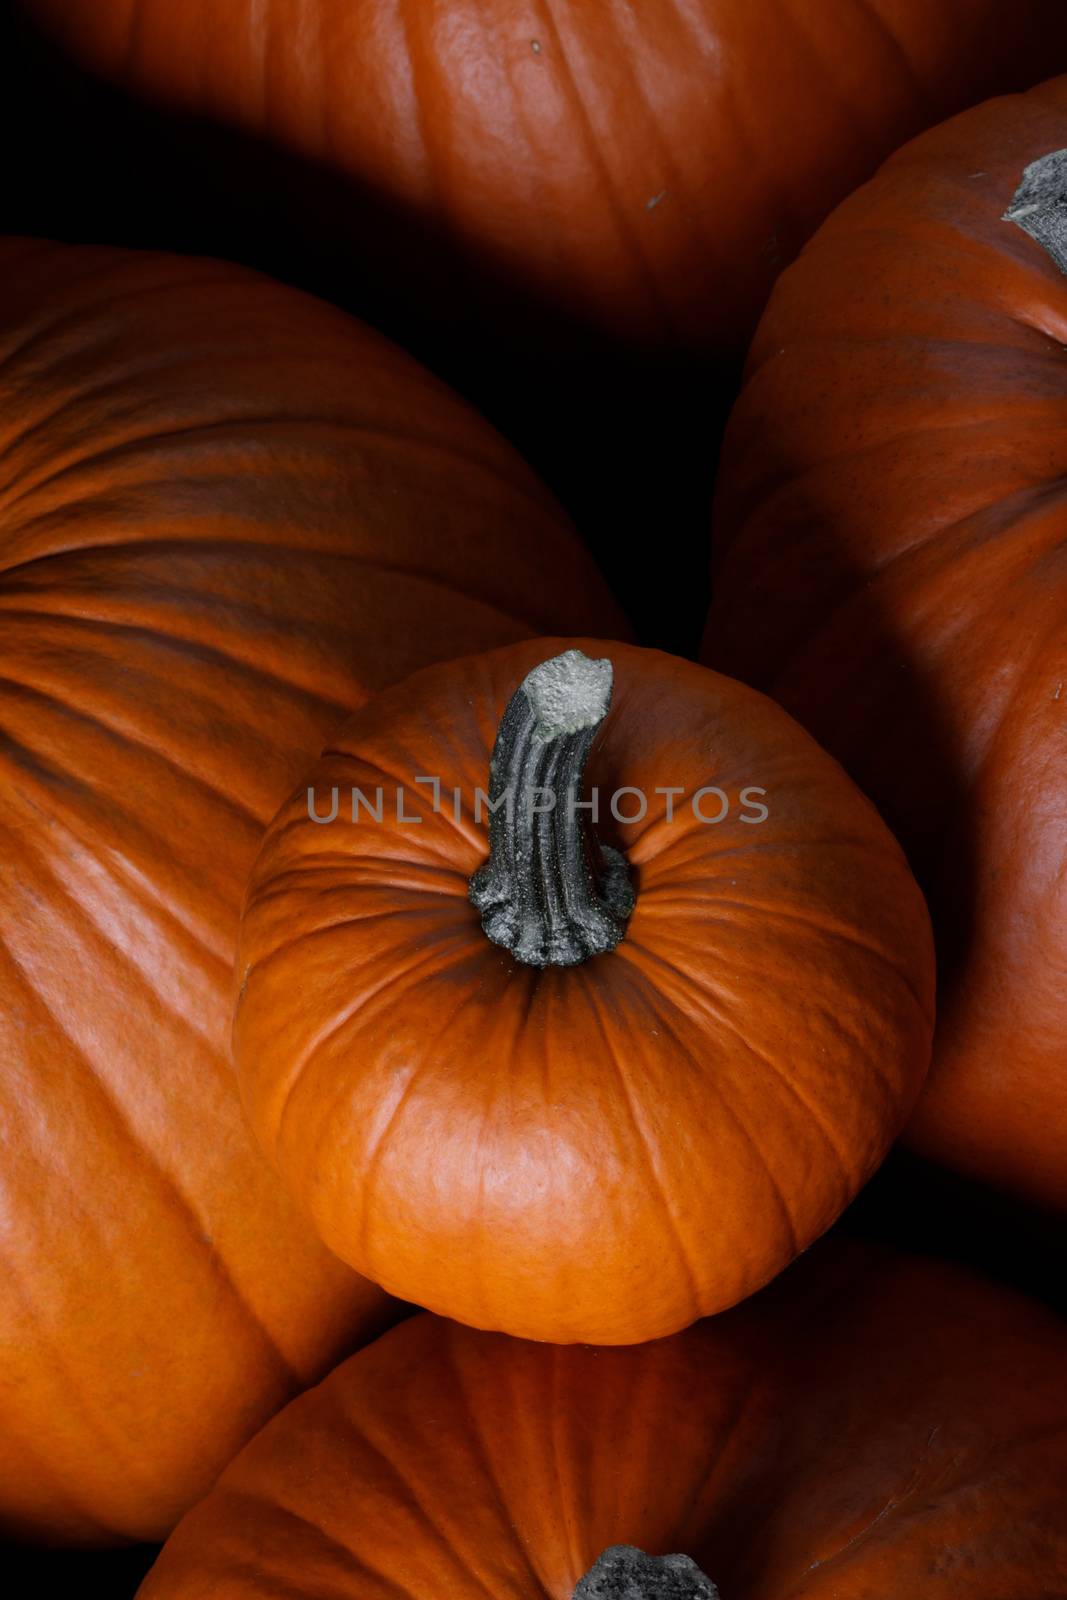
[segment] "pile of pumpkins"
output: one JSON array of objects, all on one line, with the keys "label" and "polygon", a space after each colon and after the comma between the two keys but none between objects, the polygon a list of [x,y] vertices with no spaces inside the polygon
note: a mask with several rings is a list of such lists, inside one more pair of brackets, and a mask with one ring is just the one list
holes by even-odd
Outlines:
[{"label": "pile of pumpkins", "polygon": [[[19,0],[24,20],[80,70],[246,135],[240,178],[221,156],[207,183],[275,182],[278,152],[328,169],[351,197],[343,216],[278,183],[278,227],[301,225],[358,274],[524,362],[531,344],[581,324],[622,352],[674,348],[713,375],[751,345],[719,465],[710,552],[714,594],[700,663],[642,647],[568,517],[508,443],[412,357],[342,310],[239,264],[75,242],[0,240],[0,1132],[0,1530],[21,1547],[167,1541],[141,1592],[158,1600],[1062,1600],[1067,1591],[1067,1330],[1051,1310],[948,1264],[827,1233],[896,1143],[1057,1220],[1067,1199],[1067,78],[1031,85],[1067,60],[1067,15],[1059,0],[292,1],[261,8],[235,0]],[[374,223],[383,205],[419,227],[419,253]],[[669,526],[618,559],[669,562]]]}]

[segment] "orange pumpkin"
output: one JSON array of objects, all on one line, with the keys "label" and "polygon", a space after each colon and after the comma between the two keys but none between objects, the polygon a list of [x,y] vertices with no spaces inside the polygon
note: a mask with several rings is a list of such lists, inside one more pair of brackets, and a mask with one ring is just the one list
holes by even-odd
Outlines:
[{"label": "orange pumpkin", "polygon": [[[1067,1209],[1067,804],[1067,392],[1062,371],[1067,334],[1067,279],[1048,253],[1005,213],[1033,227],[1046,212],[1036,192],[1013,204],[1027,167],[1067,145],[1067,78],[1018,98],[991,102],[913,143],[838,211],[779,285],[757,338],[724,453],[717,517],[719,574],[705,658],[772,693],[845,763],[897,831],[932,902],[941,976],[934,1067],[907,1137],[926,1155],[1058,1210]],[[1052,171],[1052,218],[1064,189]]]},{"label": "orange pumpkin", "polygon": [[[687,1600],[714,1592],[669,1554],[686,1556],[717,1584],[723,1600],[897,1600],[1057,1600],[1067,1589],[1067,1529],[1062,1512],[1067,1466],[1067,1335],[1061,1321],[1020,1297],[941,1263],[821,1247],[755,1301],[667,1340],[629,1349],[550,1348],[419,1317],[386,1334],[271,1421],[173,1535],[140,1592],[140,1600],[321,1600],[420,1600],[433,1593],[459,1600]],[[668,1561],[619,1560],[620,1544]],[[629,1565],[636,1587],[617,1583]],[[580,1582],[592,1568],[601,1584]]]},{"label": "orange pumpkin", "polygon": [[96,1542],[161,1536],[270,1412],[391,1315],[383,1294],[340,1266],[291,1207],[245,1131],[228,1056],[230,985],[241,895],[264,826],[332,725],[393,676],[461,648],[513,639],[559,615],[612,627],[617,615],[561,516],[506,446],[408,358],[333,310],[252,274],[213,262],[10,241],[0,245],[0,723],[5,771],[0,800],[0,1081],[2,1262],[7,1286],[0,1302],[0,1523],[8,1534]]},{"label": "orange pumpkin", "polygon": [[1067,60],[1067,24],[1061,0],[659,0],[555,0],[551,6],[510,0],[273,0],[269,7],[238,0],[18,0],[23,12],[74,61],[135,95],[183,114],[180,136],[201,138],[190,181],[199,196],[224,152],[231,189],[259,194],[316,248],[346,248],[358,270],[404,284],[417,313],[431,300],[439,322],[463,325],[466,342],[485,343],[485,323],[535,343],[549,326],[572,342],[575,323],[656,351],[741,353],[778,272],[828,212],[906,138],[988,93],[1025,86]]},{"label": "orange pumpkin", "polygon": [[[591,641],[539,640],[427,670],[370,701],[338,735],[271,827],[252,877],[242,927],[234,1052],[250,1123],[333,1251],[394,1293],[472,1324],[559,1342],[628,1343],[669,1333],[752,1292],[824,1230],[879,1163],[912,1104],[927,1065],[932,1025],[932,959],[927,912],[894,839],[836,765],[769,700],[688,662],[617,643],[603,659]],[[577,799],[585,757],[607,838],[605,851]]]}]

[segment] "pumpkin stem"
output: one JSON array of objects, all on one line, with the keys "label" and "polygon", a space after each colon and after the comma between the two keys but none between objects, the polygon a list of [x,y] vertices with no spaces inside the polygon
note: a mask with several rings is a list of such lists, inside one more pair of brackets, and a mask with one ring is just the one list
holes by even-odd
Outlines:
[{"label": "pumpkin stem", "polygon": [[1067,274],[1067,148],[1046,154],[1030,163],[1024,170],[1021,182],[1002,220],[1014,222],[1044,248],[1060,271]]},{"label": "pumpkin stem", "polygon": [[599,843],[588,819],[596,804],[578,799],[588,752],[610,706],[613,674],[609,659],[593,660],[574,649],[541,663],[528,674],[505,707],[490,760],[490,859],[470,878],[470,900],[482,912],[482,927],[491,941],[507,948],[518,961],[539,967],[573,965],[616,948],[635,900],[623,854]]},{"label": "pumpkin stem", "polygon": [[718,1589],[687,1555],[675,1554],[653,1557],[632,1546],[618,1545],[606,1549],[574,1589],[573,1600],[720,1600]]}]

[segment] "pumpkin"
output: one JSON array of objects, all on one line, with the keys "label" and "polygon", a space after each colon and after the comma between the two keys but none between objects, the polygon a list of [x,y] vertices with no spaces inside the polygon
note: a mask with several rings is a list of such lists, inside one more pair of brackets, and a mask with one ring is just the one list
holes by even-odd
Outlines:
[{"label": "pumpkin", "polygon": [[913,1102],[927,1065],[932,1027],[932,956],[927,911],[895,841],[834,763],[769,700],[692,663],[618,643],[603,657],[592,640],[530,641],[424,671],[373,699],[339,732],[271,826],[253,871],[242,921],[233,1052],[251,1127],[332,1250],[393,1293],[474,1325],[556,1342],[630,1343],[670,1333],[758,1288],[826,1228],[879,1163]]},{"label": "pumpkin", "polygon": [[0,1306],[0,1521],[8,1534],[86,1543],[161,1536],[272,1411],[392,1314],[382,1294],[337,1263],[295,1211],[245,1131],[229,1058],[230,987],[241,896],[264,826],[333,725],[394,676],[460,649],[521,637],[560,613],[613,627],[617,614],[555,506],[490,430],[405,356],[337,312],[256,275],[214,262],[10,241],[0,244],[0,612],[3,618],[0,715],[5,776],[0,798],[0,1081],[2,1262],[7,1285]]},{"label": "pumpkin", "polygon": [[298,1600],[422,1600],[428,1593],[472,1600],[684,1600],[720,1592],[722,1600],[897,1600],[1058,1600],[1067,1586],[1067,1535],[1061,1498],[1067,1474],[1067,1332],[1051,1312],[955,1267],[854,1247],[828,1252],[821,1246],[757,1299],[670,1339],[627,1349],[545,1347],[420,1316],[387,1333],[289,1406],[249,1445],[173,1535],[140,1592],[141,1600],[243,1600],[269,1595]]},{"label": "pumpkin", "polygon": [[264,7],[241,0],[19,0],[21,11],[65,55],[107,82],[179,115],[179,137],[198,141],[193,184],[200,204],[206,175],[220,164],[246,206],[250,194],[301,231],[310,253],[346,251],[359,272],[403,288],[417,315],[429,302],[438,322],[463,329],[463,348],[486,344],[486,323],[537,350],[548,330],[568,357],[577,328],[657,352],[740,354],[776,276],[831,208],[909,136],[987,94],[1027,85],[1067,58],[1067,20],[1056,0],[662,0],[640,7],[623,0],[556,0],[552,6],[503,0],[283,0]]},{"label": "pumpkin", "polygon": [[[1030,165],[1067,144],[1067,78],[1020,98],[992,101],[910,145],[832,218],[778,288],[758,335],[726,445],[717,509],[718,579],[704,656],[773,694],[842,760],[899,834],[933,905],[941,976],[934,1067],[907,1136],[924,1155],[1057,1211],[1067,1205],[1067,574],[1067,394],[1061,369],[1067,337],[1067,281],[1047,251],[1006,215]],[[1044,213],[1035,193],[1022,220]]]}]

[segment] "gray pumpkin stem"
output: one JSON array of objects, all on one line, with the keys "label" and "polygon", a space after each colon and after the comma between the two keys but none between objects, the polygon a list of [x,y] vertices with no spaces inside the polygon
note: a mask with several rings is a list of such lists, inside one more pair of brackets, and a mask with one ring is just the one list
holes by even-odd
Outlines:
[{"label": "gray pumpkin stem", "polygon": [[632,1546],[618,1545],[606,1549],[574,1589],[573,1600],[720,1600],[718,1589],[686,1554],[675,1554],[653,1557]]},{"label": "gray pumpkin stem", "polygon": [[1013,222],[1043,247],[1060,271],[1067,274],[1067,148],[1041,156],[1025,168],[1020,184],[1002,220]]},{"label": "gray pumpkin stem", "polygon": [[613,677],[611,662],[571,650],[540,664],[527,675],[504,710],[491,758],[489,785],[489,859],[470,879],[469,895],[488,937],[523,963],[540,967],[576,965],[593,955],[612,951],[619,942],[635,900],[623,854],[599,843],[591,825],[589,805],[580,800],[585,765],[591,746],[610,706]]}]

